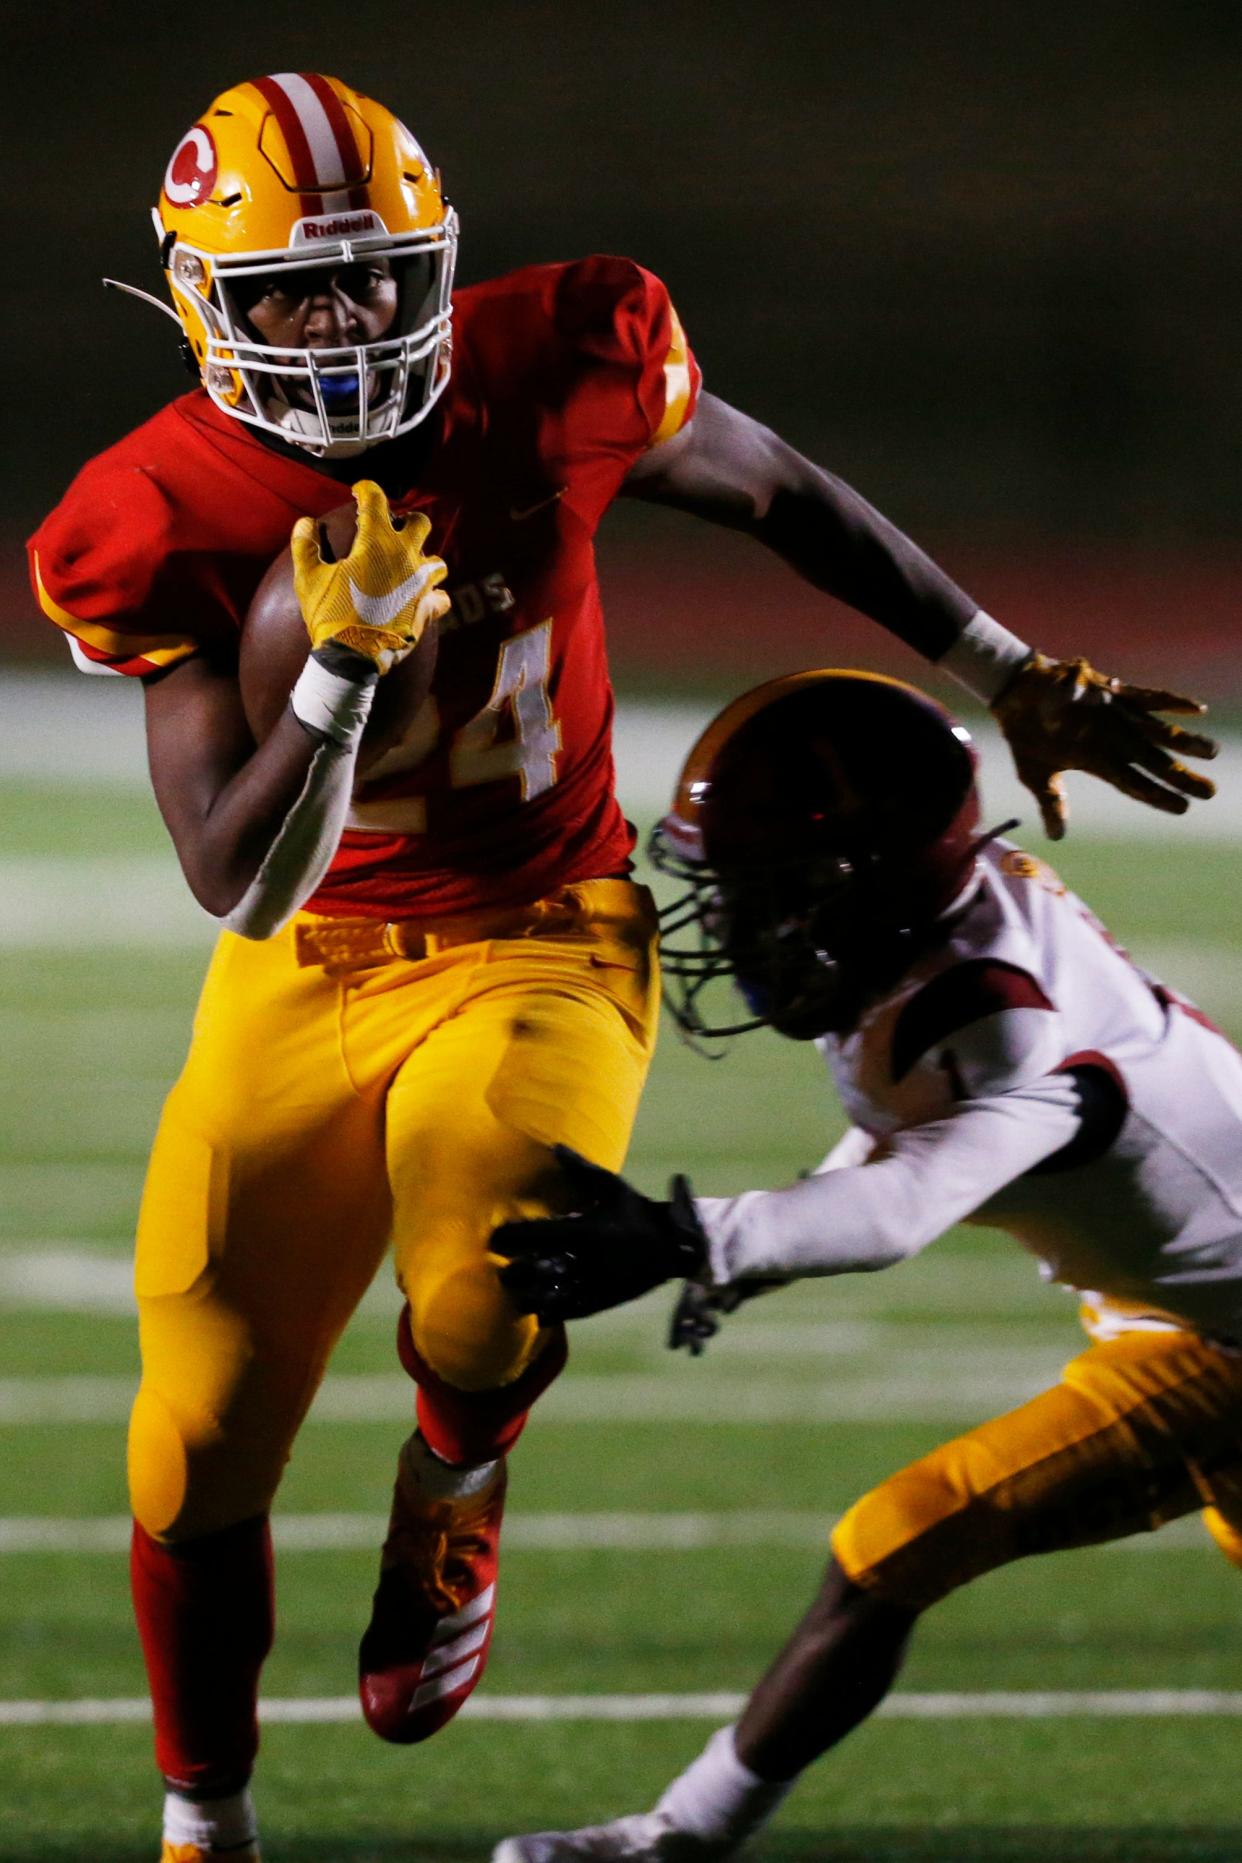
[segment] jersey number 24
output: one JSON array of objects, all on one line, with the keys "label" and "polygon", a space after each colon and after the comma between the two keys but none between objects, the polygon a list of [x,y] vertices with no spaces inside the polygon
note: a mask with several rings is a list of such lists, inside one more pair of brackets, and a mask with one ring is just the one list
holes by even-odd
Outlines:
[{"label": "jersey number 24", "polygon": [[[549,689],[552,619],[508,638],[501,647],[491,693],[485,705],[455,733],[448,747],[449,786],[456,789],[516,778],[524,801],[548,790],[556,782],[560,727],[552,712]],[[365,791],[375,783],[386,783],[419,767],[441,743],[441,720],[434,696],[428,696],[405,735],[370,767],[360,793],[356,794],[346,826],[352,829],[413,834],[427,830],[427,801],[424,796],[392,796],[368,802]],[[502,733],[502,722],[508,717],[512,729]]]}]

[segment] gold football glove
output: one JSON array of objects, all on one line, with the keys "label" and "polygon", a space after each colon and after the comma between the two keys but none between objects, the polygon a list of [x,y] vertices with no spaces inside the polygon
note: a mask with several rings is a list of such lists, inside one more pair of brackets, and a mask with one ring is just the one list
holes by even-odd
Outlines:
[{"label": "gold football glove", "polygon": [[426,516],[415,513],[397,528],[380,485],[363,480],[352,488],[357,508],[357,529],[348,555],[340,562],[324,562],[317,521],[309,516],[298,519],[291,538],[295,593],[317,658],[350,675],[388,672],[416,646],[429,624],[447,612],[450,599],[439,587],[448,572],[443,560],[422,550],[431,528]]},{"label": "gold football glove", "polygon": [[1215,740],[1168,722],[1157,714],[1199,715],[1206,709],[1201,703],[1173,692],[1130,685],[1096,672],[1085,659],[1053,660],[1036,651],[1009,681],[990,707],[1009,744],[1018,775],[1038,801],[1046,834],[1055,841],[1063,838],[1069,813],[1061,773],[1073,769],[1089,772],[1138,801],[1173,815],[1186,812],[1190,798],[1210,798],[1216,791],[1210,779],[1178,762],[1178,755],[1212,759],[1218,752]]}]

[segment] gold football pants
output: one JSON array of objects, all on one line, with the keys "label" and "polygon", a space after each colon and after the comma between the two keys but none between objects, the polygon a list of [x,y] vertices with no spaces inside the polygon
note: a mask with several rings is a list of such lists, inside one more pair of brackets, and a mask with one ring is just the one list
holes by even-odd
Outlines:
[{"label": "gold football pants", "polygon": [[1242,1567],[1242,1356],[1184,1332],[1133,1332],[1090,1347],[1067,1366],[1059,1383],[1019,1408],[961,1436],[881,1483],[848,1511],[832,1534],[833,1552],[849,1579],[894,1603],[918,1611],[974,1578],[1020,1557],[1117,1539],[1203,1508],[1206,1525],[1226,1556]]},{"label": "gold football pants", "polygon": [[206,977],[187,1063],[166,1104],[152,1154],[139,1221],[136,1268],[143,1374],[129,1433],[133,1513],[150,1535],[167,1540],[195,1537],[266,1511],[332,1348],[391,1241],[417,1354],[442,1381],[465,1392],[489,1391],[510,1383],[535,1359],[546,1336],[508,1303],[485,1245],[496,1223],[556,1208],[558,1177],[548,1147],[563,1142],[611,1169],[621,1166],[655,1039],[658,1003],[654,911],[646,889],[620,879],[574,885],[533,907],[433,926],[299,918],[264,944],[223,934]]}]

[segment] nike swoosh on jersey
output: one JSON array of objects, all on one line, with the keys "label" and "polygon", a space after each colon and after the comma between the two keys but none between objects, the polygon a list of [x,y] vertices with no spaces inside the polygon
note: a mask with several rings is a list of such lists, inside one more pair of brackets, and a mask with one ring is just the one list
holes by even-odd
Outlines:
[{"label": "nike swoosh on jersey", "polygon": [[365,625],[378,628],[390,628],[403,610],[424,591],[435,566],[431,564],[424,564],[393,589],[376,596],[367,595],[351,578],[350,587],[358,617]]},{"label": "nike swoosh on jersey", "polygon": [[524,506],[511,505],[509,513],[512,522],[523,522],[559,500],[564,494],[567,488],[562,486],[534,503]]}]

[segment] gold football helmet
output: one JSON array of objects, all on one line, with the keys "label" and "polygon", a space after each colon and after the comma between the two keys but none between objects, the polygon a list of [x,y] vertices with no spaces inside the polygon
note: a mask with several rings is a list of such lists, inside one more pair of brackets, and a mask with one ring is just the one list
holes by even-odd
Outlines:
[{"label": "gold football helmet", "polygon": [[[322,456],[346,456],[407,431],[424,420],[448,382],[451,354],[451,296],[458,223],[417,140],[390,111],[332,77],[286,72],[239,84],[221,94],[178,142],[166,170],[154,219],[172,301],[208,394],[227,414]],[[303,288],[317,291],[350,269],[370,267],[396,282],[396,312],[380,340],[327,347],[292,347],[265,342],[247,313],[274,279],[286,300]]]}]

